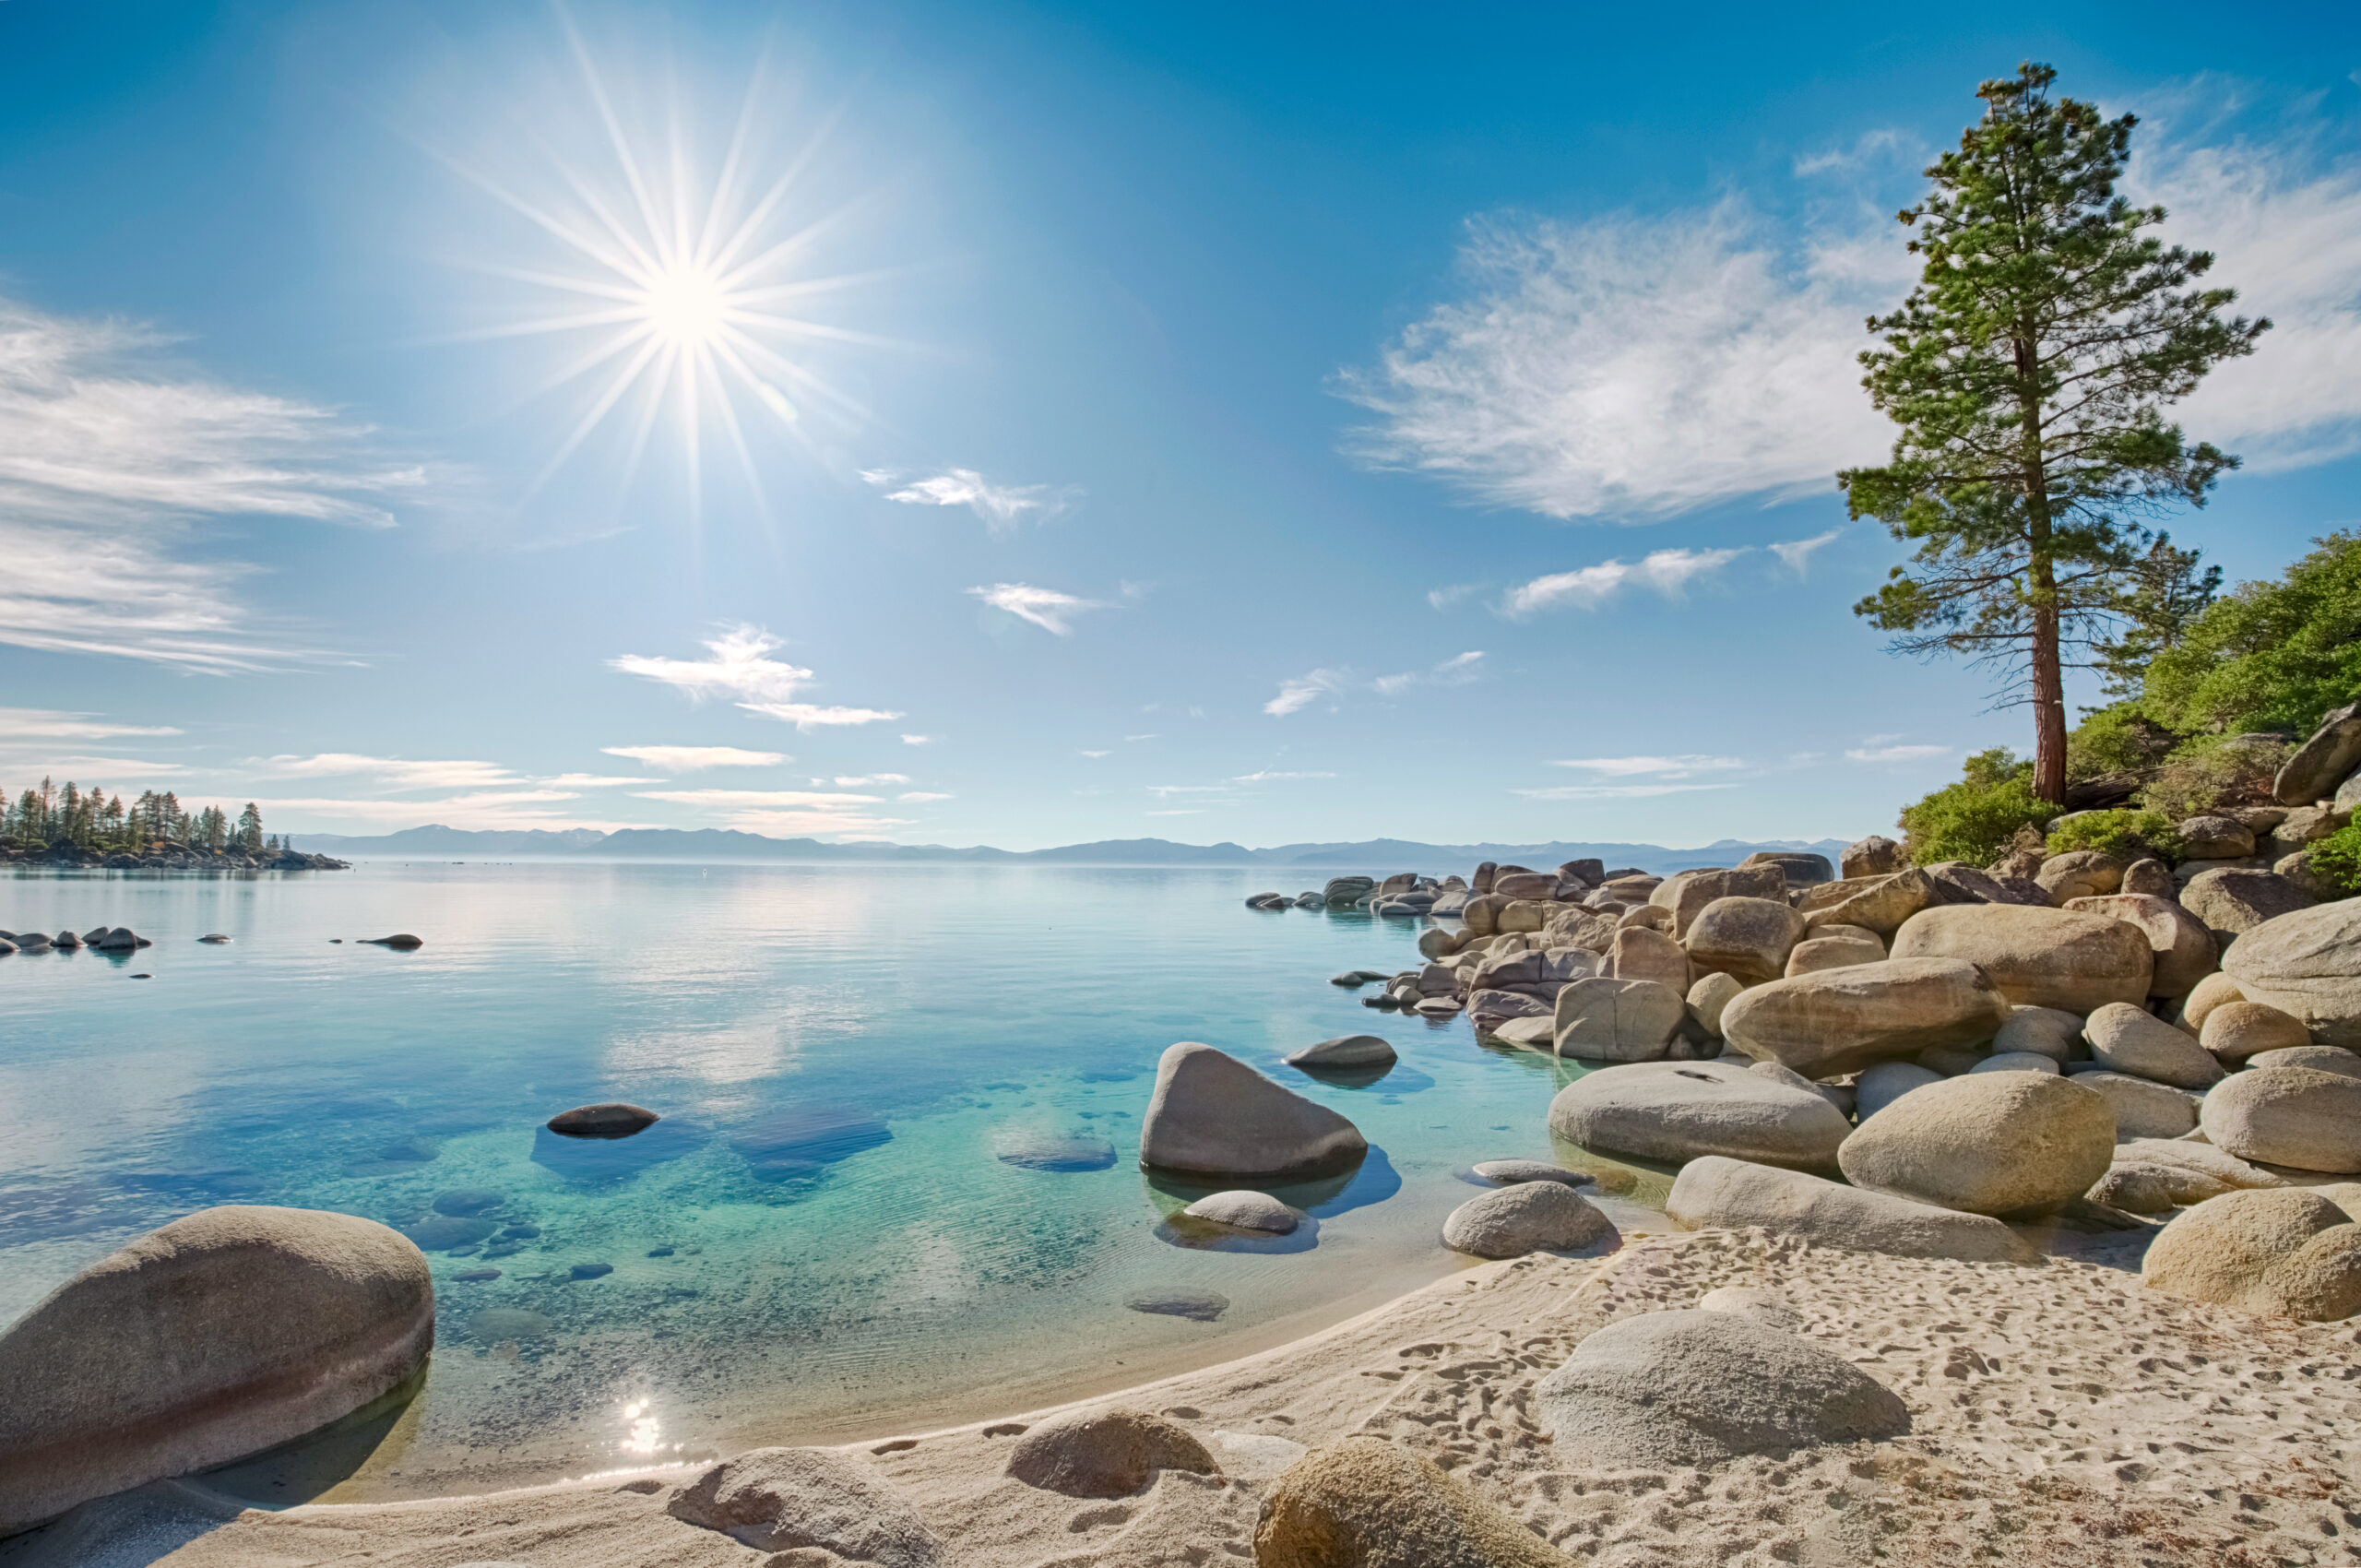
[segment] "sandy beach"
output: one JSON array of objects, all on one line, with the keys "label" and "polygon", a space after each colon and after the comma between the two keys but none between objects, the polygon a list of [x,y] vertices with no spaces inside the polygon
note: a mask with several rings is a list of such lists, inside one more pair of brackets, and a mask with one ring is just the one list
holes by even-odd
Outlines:
[{"label": "sandy beach", "polygon": [[[1246,1562],[1266,1482],[1306,1447],[1369,1432],[1429,1456],[1576,1559],[1625,1568],[1696,1563],[2342,1563],[2361,1560],[2361,1492],[2352,1480],[2361,1400],[2361,1328],[2256,1318],[2144,1291],[2133,1272],[2146,1229],[2097,1239],[2035,1267],[1904,1259],[1823,1249],[1751,1230],[1637,1238],[1604,1261],[1538,1254],[1461,1273],[1321,1333],[1223,1365],[1091,1400],[1164,1413],[1199,1435],[1222,1463],[1221,1477],[1161,1470],[1137,1496],[1082,1501],[1030,1487],[1003,1473],[1014,1431],[1055,1412],[1037,1411],[848,1449],[915,1504],[955,1562],[990,1568]],[[165,1483],[96,1503],[0,1550],[6,1568],[262,1568],[748,1564],[814,1568],[837,1560],[812,1550],[766,1555],[666,1515],[665,1500],[694,1470],[679,1467],[521,1491],[396,1503],[243,1511],[196,1482]],[[1596,1328],[1636,1313],[1692,1305],[1708,1290],[1736,1284],[1770,1291],[1793,1304],[1808,1337],[1838,1352],[1904,1398],[1913,1425],[1904,1437],[1679,1470],[1570,1468],[1559,1463],[1529,1402],[1533,1384]]]}]

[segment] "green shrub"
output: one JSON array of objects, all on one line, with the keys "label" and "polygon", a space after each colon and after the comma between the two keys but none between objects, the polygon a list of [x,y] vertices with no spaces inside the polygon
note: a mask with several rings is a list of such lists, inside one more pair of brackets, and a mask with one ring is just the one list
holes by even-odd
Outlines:
[{"label": "green shrub", "polygon": [[2173,821],[2158,811],[2142,809],[2088,812],[2072,815],[2047,836],[2046,849],[2052,856],[2083,849],[2128,861],[2150,855],[2171,861],[2179,860],[2182,845]]},{"label": "green shrub", "polygon": [[1985,864],[1999,857],[2022,826],[2045,824],[2058,809],[2033,794],[2031,763],[2020,761],[2006,748],[1996,748],[1967,757],[1962,780],[1935,791],[1902,811],[1900,821],[1913,862],[1919,865],[1955,860]]},{"label": "green shrub", "polygon": [[2070,780],[2095,778],[2105,775],[2148,768],[2162,761],[2181,740],[2144,715],[2135,704],[2124,703],[2090,712],[2067,737],[2067,778]]},{"label": "green shrub", "polygon": [[2357,821],[2307,847],[2306,862],[2312,873],[2335,889],[2341,897],[2350,897],[2361,894],[2361,821]]},{"label": "green shrub", "polygon": [[2196,742],[2170,759],[2140,792],[2141,803],[2176,821],[2234,805],[2269,802],[2274,775],[2293,748],[2284,742],[2227,743],[2227,737]]},{"label": "green shrub", "polygon": [[2361,535],[2342,531],[2316,540],[2316,549],[2288,567],[2277,582],[2248,582],[2199,614],[2177,645],[2154,654],[2147,669],[2141,706],[2153,719],[2177,731],[2225,733],[2261,729],[2308,733],[2328,708],[2361,698]]}]

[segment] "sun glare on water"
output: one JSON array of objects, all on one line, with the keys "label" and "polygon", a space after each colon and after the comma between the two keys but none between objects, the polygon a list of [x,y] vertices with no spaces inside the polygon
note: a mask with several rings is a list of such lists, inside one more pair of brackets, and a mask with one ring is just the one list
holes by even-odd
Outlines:
[{"label": "sun glare on water", "polygon": [[878,275],[825,275],[818,262],[824,241],[846,218],[846,203],[826,207],[810,189],[823,150],[816,136],[799,148],[781,148],[775,106],[792,100],[755,65],[733,125],[710,128],[715,156],[702,159],[694,128],[705,99],[667,74],[655,83],[601,69],[577,29],[561,13],[579,96],[553,117],[575,127],[570,137],[538,120],[530,136],[503,145],[544,149],[547,166],[496,174],[455,158],[444,161],[528,224],[547,255],[534,262],[472,258],[465,264],[525,287],[529,304],[504,322],[457,336],[465,339],[551,338],[567,351],[533,393],[574,397],[577,408],[531,489],[538,491],[595,438],[599,453],[619,456],[625,488],[660,432],[677,442],[693,516],[701,503],[706,448],[727,452],[759,499],[761,431],[810,445],[801,426],[814,407],[856,420],[865,412],[813,366],[818,346],[878,344],[884,340],[814,317],[809,303]]}]

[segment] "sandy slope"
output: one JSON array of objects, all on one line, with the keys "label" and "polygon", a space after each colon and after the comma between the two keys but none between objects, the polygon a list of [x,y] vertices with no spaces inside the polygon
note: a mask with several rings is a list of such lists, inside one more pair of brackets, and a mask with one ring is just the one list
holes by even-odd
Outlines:
[{"label": "sandy slope", "polygon": [[[2057,1258],[2038,1268],[1906,1260],[1820,1250],[1751,1231],[1636,1241],[1603,1264],[1538,1255],[1456,1276],[1309,1340],[1135,1390],[1123,1402],[1170,1414],[1205,1435],[1229,1473],[1221,1479],[1167,1472],[1135,1498],[1077,1502],[1004,1477],[1008,1422],[969,1427],[859,1449],[919,1503],[959,1565],[1189,1564],[1247,1561],[1264,1483],[1302,1444],[1371,1431],[1433,1456],[1580,1560],[1615,1565],[1945,1563],[2263,1565],[2361,1562],[2361,1327],[2261,1320],[2149,1295],[2121,1267]],[[1738,1461],[1710,1472],[1561,1469],[1529,1411],[1530,1386],[1595,1327],[1632,1313],[1685,1305],[1725,1283],[1770,1288],[1801,1310],[1809,1335],[1851,1359],[1904,1397],[1915,1430],[1895,1443]],[[0,1568],[292,1568],[318,1564],[433,1568],[488,1562],[611,1568],[682,1564],[825,1568],[822,1554],[765,1555],[669,1518],[660,1506],[675,1473],[469,1498],[238,1513],[193,1486],[165,1485],[109,1501],[0,1549]]]}]

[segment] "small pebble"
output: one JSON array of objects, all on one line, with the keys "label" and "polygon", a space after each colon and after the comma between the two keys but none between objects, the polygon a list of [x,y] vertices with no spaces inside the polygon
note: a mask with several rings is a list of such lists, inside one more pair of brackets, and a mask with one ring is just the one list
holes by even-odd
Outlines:
[{"label": "small pebble", "polygon": [[649,1250],[647,1255],[651,1258],[669,1257],[675,1254],[675,1248],[670,1245],[663,1245]]},{"label": "small pebble", "polygon": [[148,973],[136,973],[128,977],[134,980],[146,980],[152,979],[152,975]]},{"label": "small pebble", "polygon": [[600,1277],[612,1272],[612,1265],[605,1263],[584,1263],[572,1265],[570,1272],[571,1277],[576,1280],[587,1280]]}]

